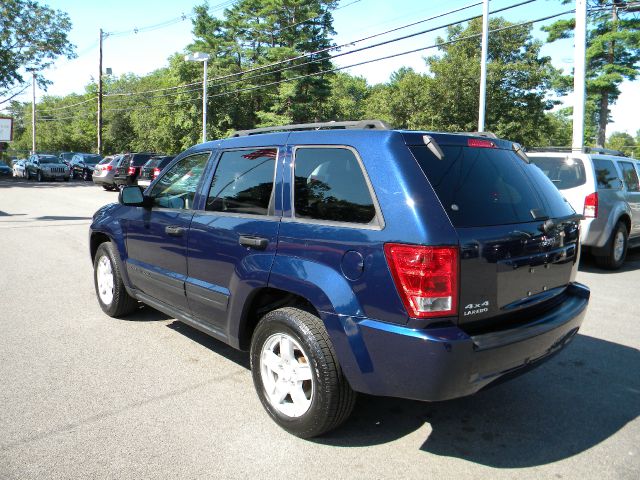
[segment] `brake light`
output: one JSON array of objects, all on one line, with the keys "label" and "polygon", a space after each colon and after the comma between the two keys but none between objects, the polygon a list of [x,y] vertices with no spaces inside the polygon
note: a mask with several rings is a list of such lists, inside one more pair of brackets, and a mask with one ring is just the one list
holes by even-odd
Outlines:
[{"label": "brake light", "polygon": [[590,194],[585,197],[583,213],[584,217],[597,218],[598,212],[598,196],[597,192],[595,192]]},{"label": "brake light", "polygon": [[161,168],[154,168],[153,173],[153,178],[155,178],[159,175],[161,170],[159,169]]},{"label": "brake light", "polygon": [[421,318],[453,315],[457,315],[458,301],[458,261],[459,255],[457,247],[431,247],[401,244],[385,244],[384,249],[387,262],[390,269],[398,292],[409,315],[414,318]]},{"label": "brake light", "polygon": [[496,148],[496,144],[493,142],[489,140],[480,139],[474,138],[469,138],[467,144],[469,147],[482,148]]},{"label": "brake light", "polygon": [[111,166],[113,165],[108,165],[104,167],[101,168],[106,170],[108,171],[111,171],[113,167]]},{"label": "brake light", "polygon": [[128,175],[134,175],[136,170],[135,167],[130,167],[132,166],[128,167]]}]

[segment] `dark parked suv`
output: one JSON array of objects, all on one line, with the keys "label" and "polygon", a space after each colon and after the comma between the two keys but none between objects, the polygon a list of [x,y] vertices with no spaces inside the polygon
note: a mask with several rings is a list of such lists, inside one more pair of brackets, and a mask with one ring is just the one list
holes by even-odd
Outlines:
[{"label": "dark parked suv", "polygon": [[574,281],[578,265],[580,219],[547,177],[511,142],[487,136],[390,130],[379,120],[278,127],[276,133],[240,132],[231,138],[197,145],[177,156],[144,193],[138,186],[122,189],[119,202],[97,210],[90,228],[90,249],[99,304],[108,315],[116,317],[133,313],[142,302],[240,349],[249,349],[253,379],[259,397],[269,415],[284,429],[303,438],[318,435],[339,425],[353,411],[355,392],[433,401],[450,399],[475,393],[494,382],[525,371],[560,351],[576,334],[586,312],[590,290]]},{"label": "dark parked suv", "polygon": [[137,179],[140,173],[142,167],[149,159],[158,155],[155,153],[125,153],[116,170],[114,177],[114,182],[120,189],[124,186],[137,185]]}]

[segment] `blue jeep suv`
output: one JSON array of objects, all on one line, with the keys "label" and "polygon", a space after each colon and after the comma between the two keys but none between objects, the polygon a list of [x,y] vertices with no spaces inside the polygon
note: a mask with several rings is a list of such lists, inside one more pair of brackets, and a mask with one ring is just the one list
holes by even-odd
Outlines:
[{"label": "blue jeep suv", "polygon": [[463,397],[536,365],[564,347],[574,336],[585,316],[590,290],[574,281],[578,265],[580,218],[538,167],[531,163],[517,144],[486,134],[458,134],[391,130],[381,121],[298,125],[239,132],[231,138],[199,144],[178,155],[145,191],[135,185],[122,189],[118,203],[97,210],[90,228],[90,248],[97,296],[102,310],[113,318],[130,314],[144,303],[233,346],[249,352],[256,392],[269,415],[284,429],[303,438],[321,434],[343,423],[354,408],[355,392],[433,401]]}]

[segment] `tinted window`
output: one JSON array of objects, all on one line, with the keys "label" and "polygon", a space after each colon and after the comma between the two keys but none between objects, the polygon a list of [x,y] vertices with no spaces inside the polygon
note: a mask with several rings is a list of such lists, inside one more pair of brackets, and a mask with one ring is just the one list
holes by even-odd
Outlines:
[{"label": "tinted window", "polygon": [[512,151],[489,148],[475,148],[452,146],[442,146],[444,156],[441,161],[431,153],[427,147],[412,147],[411,149],[434,189],[453,224],[457,227],[470,227],[508,224],[533,221],[544,216],[561,217],[573,214],[573,210],[550,181],[536,165],[526,163]]},{"label": "tinted window", "polygon": [[85,155],[83,158],[85,163],[90,164],[96,164],[102,160],[102,157],[98,155]]},{"label": "tinted window", "polygon": [[345,148],[298,148],[295,155],[295,175],[294,198],[295,216],[301,218],[365,224],[370,223],[375,217],[375,210],[371,195],[359,164],[353,152]]},{"label": "tinted window", "polygon": [[631,162],[618,162],[623,174],[623,180],[626,187],[628,191],[632,192],[636,192],[640,191],[640,187],[637,173],[634,166]]},{"label": "tinted window", "polygon": [[129,164],[130,165],[138,167],[143,165],[152,157],[156,156],[156,154],[155,154],[149,153],[151,154],[134,154]]},{"label": "tinted window", "polygon": [[582,160],[574,158],[548,157],[530,157],[531,162],[540,168],[542,171],[553,183],[559,190],[574,188],[586,183],[586,178],[585,169]]},{"label": "tinted window", "polygon": [[623,185],[611,160],[593,159],[593,161],[598,188],[607,189],[618,189]]},{"label": "tinted window", "polygon": [[154,205],[165,208],[188,209],[193,207],[193,201],[196,189],[210,153],[206,152],[183,158],[164,174],[154,186],[150,196],[154,199]]},{"label": "tinted window", "polygon": [[277,148],[262,148],[258,149],[230,151],[224,152],[221,156],[211,185],[206,207],[210,211],[264,215],[268,215],[272,195]]}]

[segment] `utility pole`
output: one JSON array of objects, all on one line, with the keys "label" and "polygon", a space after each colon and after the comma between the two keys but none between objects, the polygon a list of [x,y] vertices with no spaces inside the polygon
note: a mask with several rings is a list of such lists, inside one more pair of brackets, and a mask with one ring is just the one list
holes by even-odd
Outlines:
[{"label": "utility pole", "polygon": [[103,31],[104,30],[100,29],[99,34],[99,61],[98,84],[98,101],[97,124],[97,153],[102,156],[102,126],[103,122],[102,115],[103,92],[102,75],[102,53]]},{"label": "utility pole", "polygon": [[207,119],[207,69],[208,61],[210,58],[209,54],[199,52],[195,52],[185,56],[185,61],[202,61],[204,65],[203,86],[203,118],[202,143],[206,142],[207,138],[207,129],[206,125]]},{"label": "utility pole", "polygon": [[32,154],[36,154],[36,104],[35,100],[36,82],[36,76],[35,71],[32,71]]},{"label": "utility pole", "polygon": [[486,92],[487,63],[488,47],[489,14],[489,0],[483,0],[483,18],[482,37],[481,60],[480,96],[479,101],[479,110],[478,131],[482,133],[485,129]]},{"label": "utility pole", "polygon": [[574,96],[573,119],[572,152],[582,152],[584,140],[584,127],[585,105],[586,89],[585,85],[586,53],[586,40],[587,0],[576,0],[575,28],[574,33],[575,46],[574,47]]}]

